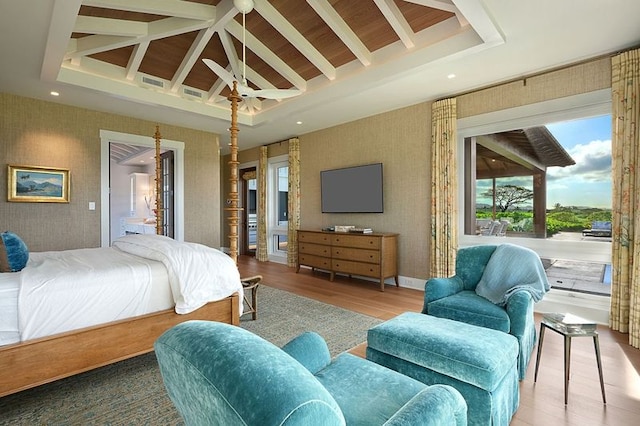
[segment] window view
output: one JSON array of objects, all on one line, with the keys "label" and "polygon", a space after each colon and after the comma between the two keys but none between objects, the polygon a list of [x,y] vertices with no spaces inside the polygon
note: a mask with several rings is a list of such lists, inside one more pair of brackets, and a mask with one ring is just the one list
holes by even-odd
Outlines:
[{"label": "window view", "polygon": [[289,176],[288,157],[283,156],[270,159],[268,183],[269,190],[268,199],[268,246],[269,253],[281,258],[286,256],[288,244],[287,238],[288,230],[288,196]]},{"label": "window view", "polygon": [[[554,241],[611,243],[611,115],[591,118],[554,123],[541,126],[467,138],[465,140],[465,180],[467,184],[465,208],[465,235],[536,238]],[[554,288],[596,294],[610,294],[611,264],[587,262],[577,259],[545,259],[544,263],[550,283]]]}]

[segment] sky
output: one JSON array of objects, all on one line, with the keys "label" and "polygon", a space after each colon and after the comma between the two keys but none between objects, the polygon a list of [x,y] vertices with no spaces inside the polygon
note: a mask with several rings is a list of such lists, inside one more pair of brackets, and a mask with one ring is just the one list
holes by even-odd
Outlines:
[{"label": "sky", "polygon": [[[547,128],[574,160],[576,164],[572,166],[562,167],[550,167],[547,171],[547,208],[551,208],[557,204],[568,206],[611,208],[611,115],[606,115],[592,118],[547,124]],[[498,184],[511,184],[523,186],[532,189],[532,181],[530,177],[523,179],[501,179]],[[490,200],[481,199],[478,195],[478,203],[490,203]],[[480,181],[477,190],[479,195],[483,190]]]}]

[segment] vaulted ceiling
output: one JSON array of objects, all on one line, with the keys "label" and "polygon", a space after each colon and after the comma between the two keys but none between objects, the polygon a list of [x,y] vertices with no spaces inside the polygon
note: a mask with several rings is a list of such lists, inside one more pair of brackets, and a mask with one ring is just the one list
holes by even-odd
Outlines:
[{"label": "vaulted ceiling", "polygon": [[[220,133],[225,140],[229,119],[228,86],[201,61],[207,57],[248,83],[253,89],[299,89],[302,95],[284,100],[254,99],[242,103],[239,116],[241,148],[267,143],[396,108],[430,100],[634,46],[640,43],[639,4],[636,0],[580,0],[521,2],[490,0],[254,0],[243,31],[243,15],[230,0],[3,0],[0,21],[7,36],[0,41],[0,50],[4,63],[0,75],[0,90],[45,99],[48,87],[62,95],[54,101]],[[246,64],[242,63],[244,39],[246,46]]]}]

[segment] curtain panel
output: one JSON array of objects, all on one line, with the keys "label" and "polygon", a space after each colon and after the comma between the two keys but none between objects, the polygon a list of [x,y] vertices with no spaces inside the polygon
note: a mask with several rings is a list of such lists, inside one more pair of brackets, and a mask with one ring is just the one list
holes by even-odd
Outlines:
[{"label": "curtain panel", "polygon": [[287,247],[287,263],[289,267],[294,267],[297,263],[297,249],[298,245],[297,236],[297,231],[300,226],[300,156],[299,139],[293,138],[289,140],[289,152],[288,158],[289,166],[288,189],[288,224]]},{"label": "curtain panel", "polygon": [[612,185],[612,220],[613,224],[612,253],[612,284],[610,318],[611,329],[629,334],[629,344],[640,349],[640,241],[635,234],[636,227],[640,232],[640,184],[638,172],[640,161],[640,50],[636,49],[612,57]]},{"label": "curtain panel", "polygon": [[258,170],[258,178],[257,182],[258,188],[257,200],[258,198],[257,221],[257,236],[256,259],[262,262],[268,261],[267,236],[267,227],[266,218],[267,212],[266,208],[267,190],[267,172],[268,150],[266,146],[260,147]]},{"label": "curtain panel", "polygon": [[455,272],[455,260],[457,248],[458,231],[457,226],[458,216],[457,195],[458,187],[456,161],[457,130],[456,98],[451,98],[434,102],[432,106],[431,174],[431,224],[430,247],[430,274],[434,277],[449,277]]}]

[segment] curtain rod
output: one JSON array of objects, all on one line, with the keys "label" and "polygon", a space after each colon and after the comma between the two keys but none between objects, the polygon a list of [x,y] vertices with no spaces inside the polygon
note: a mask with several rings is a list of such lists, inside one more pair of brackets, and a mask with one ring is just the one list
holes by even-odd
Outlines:
[{"label": "curtain rod", "polygon": [[640,44],[636,46],[613,52],[592,57],[579,61],[538,72],[503,81],[494,84],[471,90],[458,93],[434,100],[434,102],[446,99],[457,97],[490,89],[520,81],[524,81],[526,85],[526,80],[559,71],[567,69],[606,58],[610,58],[625,52],[640,48]]}]

